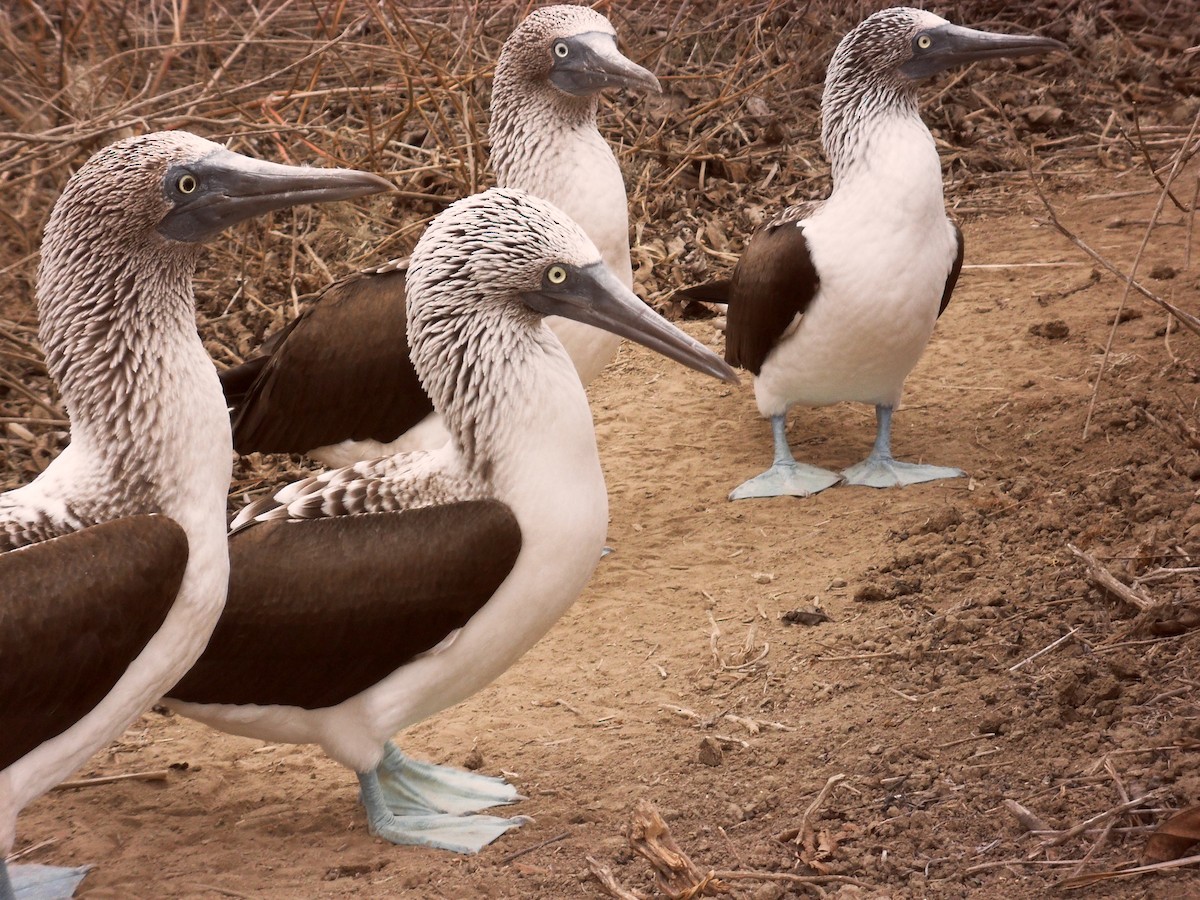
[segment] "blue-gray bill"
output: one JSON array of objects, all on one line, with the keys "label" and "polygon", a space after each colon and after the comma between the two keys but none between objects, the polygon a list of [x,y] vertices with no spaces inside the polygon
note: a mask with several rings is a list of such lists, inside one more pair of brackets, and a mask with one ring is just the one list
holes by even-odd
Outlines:
[{"label": "blue-gray bill", "polygon": [[648,70],[623,56],[617,48],[615,36],[602,32],[588,32],[555,41],[552,51],[554,59],[550,75],[550,82],[564,92],[577,96],[588,96],[610,87],[661,93],[661,87],[655,75]]},{"label": "blue-gray bill", "polygon": [[738,377],[732,368],[705,346],[670,323],[647,306],[600,261],[584,267],[566,266],[553,267],[566,270],[565,279],[555,285],[544,279],[540,290],[522,294],[526,305],[546,315],[557,315],[600,328],[637,342],[692,369],[730,383],[738,383]]},{"label": "blue-gray bill", "polygon": [[1042,54],[1069,48],[1060,41],[1036,35],[1011,35],[990,33],[948,23],[921,32],[916,36],[912,58],[900,67],[901,73],[915,80],[926,78],[953,67],[985,59]]},{"label": "blue-gray bill", "polygon": [[175,207],[164,217],[158,231],[166,237],[183,243],[207,240],[225,228],[254,216],[298,205],[354,199],[392,189],[391,183],[375,174],[348,169],[285,165],[252,158],[227,150],[218,150],[191,164],[174,166],[167,174],[164,189]]}]

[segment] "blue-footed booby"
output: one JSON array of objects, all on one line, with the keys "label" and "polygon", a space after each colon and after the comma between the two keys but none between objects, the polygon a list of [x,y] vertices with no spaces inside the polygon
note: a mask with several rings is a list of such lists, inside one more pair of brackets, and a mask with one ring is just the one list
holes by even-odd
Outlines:
[{"label": "blue-footed booby", "polygon": [[[830,61],[822,101],[822,146],[832,168],[832,191],[826,200],[786,209],[751,238],[729,281],[685,290],[684,296],[728,302],[726,360],[752,371],[758,411],[772,423],[776,459],[769,470],[735,488],[729,499],[786,495],[806,496],[841,482],[883,487],[961,476],[960,469],[897,461],[890,450],[891,419],[907,376],[917,362],[951,296],[963,262],[962,232],[946,217],[940,164],[934,141],[919,115],[917,88],[921,81],[950,67],[982,59],[1046,53],[1066,46],[1047,37],[992,34],[953,25],[935,14],[911,8],[891,8],[870,15],[841,40]],[[839,474],[795,461],[786,438],[786,415],[790,405],[824,405],[846,400],[874,404],[877,412],[877,438],[869,457]]]},{"label": "blue-footed booby", "polygon": [[37,287],[39,336],[71,422],[71,443],[34,482],[0,495],[0,896],[69,896],[85,870],[13,867],[11,880],[3,860],[14,844],[17,815],[26,805],[82,765],[173,684],[199,656],[221,611],[229,577],[224,505],[231,472],[232,434],[215,369],[196,331],[192,281],[202,244],[236,221],[297,204],[357,197],[391,187],[387,181],[366,173],[287,166],[253,160],[186,132],[165,132],[126,139],[101,150],[70,178],[45,225]]},{"label": "blue-footed booby", "polygon": [[[428,449],[444,444],[447,435],[417,379],[409,359],[404,314],[404,261],[398,260],[336,282],[286,328],[269,339],[257,355],[221,375],[233,411],[235,448],[241,452],[304,452],[325,465],[340,466],[409,449]],[[491,161],[499,185],[524,190],[553,203],[575,219],[601,251],[604,261],[628,287],[632,286],[626,191],[616,158],[597,128],[598,95],[609,86],[658,92],[657,78],[618,52],[614,28],[604,16],[588,7],[559,5],[535,10],[521,22],[503,46],[494,77],[490,119]],[[566,348],[586,386],[613,357],[620,340],[609,332],[560,317],[552,317],[550,325]]]},{"label": "blue-footed booby", "polygon": [[582,591],[601,555],[607,524],[607,496],[586,396],[571,359],[543,318],[559,315],[627,337],[697,370],[731,382],[737,377],[721,359],[653,312],[607,267],[592,240],[560,210],[526,192],[497,187],[455,203],[433,220],[413,251],[407,275],[407,313],[412,362],[451,436],[445,446],[355,464],[295,483],[243,509],[230,527],[231,585],[224,613],[202,658],[169,694],[169,707],[225,731],[270,741],[315,744],[358,775],[371,832],[388,840],[472,853],[524,819],[465,814],[520,798],[505,782],[408,759],[389,740],[396,732],[468,697],[495,679],[548,630]]}]

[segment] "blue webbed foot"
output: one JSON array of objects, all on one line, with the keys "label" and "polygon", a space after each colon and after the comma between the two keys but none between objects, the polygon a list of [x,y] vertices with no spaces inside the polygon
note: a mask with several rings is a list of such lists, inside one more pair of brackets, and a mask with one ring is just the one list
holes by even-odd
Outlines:
[{"label": "blue webbed foot", "polygon": [[477,852],[509,830],[532,821],[528,816],[504,818],[481,815],[455,815],[444,813],[395,814],[390,810],[381,790],[378,774],[374,771],[359,774],[362,801],[366,810],[370,833],[396,844],[422,846],[468,854]]},{"label": "blue webbed foot", "polygon": [[797,462],[791,452],[786,435],[786,414],[771,416],[774,446],[774,463],[768,470],[738,486],[729,495],[730,500],[784,496],[806,497],[839,483],[842,479],[839,474],[813,466]]},{"label": "blue webbed foot", "polygon": [[876,408],[877,420],[877,437],[872,451],[866,459],[844,470],[842,474],[847,484],[882,488],[921,483],[930,481],[965,476],[964,471],[955,468],[903,462],[893,459],[891,451],[891,426],[893,409],[889,406],[879,404]]},{"label": "blue webbed foot", "polygon": [[965,476],[965,472],[957,468],[902,462],[889,457],[880,457],[873,453],[866,459],[844,470],[842,474],[847,485],[860,485],[880,488],[915,484],[931,481]]},{"label": "blue webbed foot", "polygon": [[382,796],[390,812],[399,815],[449,814],[459,815],[526,799],[502,778],[476,774],[468,771],[421,761],[407,757],[390,740],[385,746],[385,754],[376,771]]},{"label": "blue webbed foot", "polygon": [[0,859],[0,900],[67,900],[72,897],[76,888],[89,871],[90,866],[74,867],[56,867],[34,864],[7,867]]},{"label": "blue webbed foot", "polygon": [[729,495],[730,500],[784,496],[807,497],[839,483],[842,477],[837,473],[814,466],[793,462],[777,462],[768,470],[738,486]]},{"label": "blue webbed foot", "polygon": [[509,830],[532,821],[528,816],[501,818],[482,815],[456,816],[441,814],[417,816],[396,816],[387,812],[383,817],[369,818],[369,827],[372,834],[398,845],[422,846],[465,854],[476,853]]}]

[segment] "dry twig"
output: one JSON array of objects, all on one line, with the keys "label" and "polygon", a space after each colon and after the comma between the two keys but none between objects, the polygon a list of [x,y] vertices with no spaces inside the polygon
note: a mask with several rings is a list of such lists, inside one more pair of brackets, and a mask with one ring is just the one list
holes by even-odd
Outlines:
[{"label": "dry twig", "polygon": [[634,850],[648,860],[654,868],[656,888],[673,900],[686,900],[723,892],[726,888],[715,876],[714,871],[702,872],[679,846],[672,836],[669,828],[652,803],[643,799],[636,803],[630,827],[630,842]]},{"label": "dry twig", "polygon": [[129,773],[75,780],[65,781],[53,787],[51,791],[59,791],[90,787],[126,781],[140,781],[165,782],[169,776],[169,769]]},{"label": "dry twig", "polygon": [[1158,604],[1148,596],[1140,584],[1130,587],[1121,582],[1106,569],[1095,557],[1068,542],[1067,547],[1074,556],[1084,562],[1089,579],[1095,584],[1143,611],[1154,609]]}]

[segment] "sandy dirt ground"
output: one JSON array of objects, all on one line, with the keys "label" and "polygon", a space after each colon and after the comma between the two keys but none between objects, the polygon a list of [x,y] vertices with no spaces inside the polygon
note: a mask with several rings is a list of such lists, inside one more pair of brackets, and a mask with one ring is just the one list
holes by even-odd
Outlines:
[{"label": "sandy dirt ground", "polygon": [[[728,897],[1046,897],[1061,878],[1136,861],[1153,826],[1200,798],[1197,656],[1200,610],[1193,567],[1200,549],[1199,341],[1135,295],[1113,332],[1122,288],[1046,224],[1044,209],[1026,185],[1015,184],[963,218],[968,268],[925,356],[910,378],[893,440],[897,455],[964,467],[969,478],[891,491],[838,487],[813,498],[727,503],[726,492],[770,461],[769,428],[756,414],[750,384],[722,387],[629,344],[590,393],[611,497],[610,555],[575,606],[531,652],[486,691],[399,736],[411,754],[509,776],[527,798],[513,810],[535,820],[472,857],[386,845],[368,835],[353,776],[315,750],[228,737],[160,711],[147,713],[79,777],[167,770],[165,781],[129,781],[51,793],[21,817],[17,849],[31,862],[96,865],[79,892],[83,898],[232,897],[548,898],[609,896],[589,871],[589,855],[628,890],[659,897],[648,862],[630,848],[630,821],[638,801],[653,803],[700,872],[717,871]],[[1123,268],[1133,261],[1159,197],[1153,181],[1133,175],[1058,180],[1054,201],[1064,221]],[[872,410],[845,404],[792,413],[790,437],[800,459],[839,469],[864,456],[875,434]],[[1139,265],[1152,290],[1195,311],[1200,287],[1186,216],[1167,207]],[[1092,885],[1074,897],[1200,897],[1200,875],[1184,870]],[[1159,606],[1145,613],[1094,585],[1067,543],[1091,553],[1124,581],[1162,569],[1143,589]],[[1112,345],[1087,438],[1082,437],[1094,382],[1111,331]],[[1018,801],[1054,834],[1032,835],[1004,802]],[[1064,839],[1061,833],[1129,800],[1132,808]],[[720,349],[716,321],[686,322],[690,333]],[[805,812],[832,778],[835,784],[805,821]],[[842,876],[807,886],[796,875]]]}]

